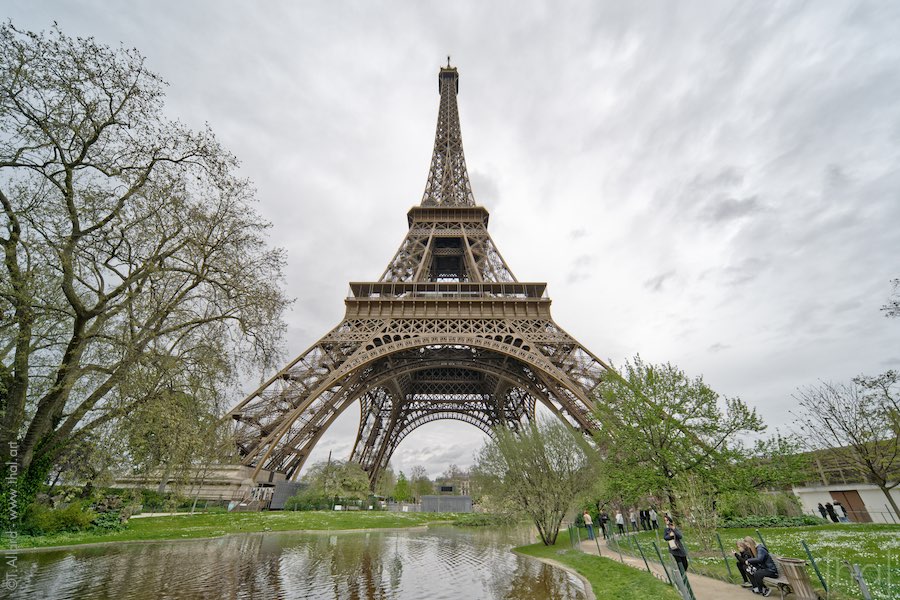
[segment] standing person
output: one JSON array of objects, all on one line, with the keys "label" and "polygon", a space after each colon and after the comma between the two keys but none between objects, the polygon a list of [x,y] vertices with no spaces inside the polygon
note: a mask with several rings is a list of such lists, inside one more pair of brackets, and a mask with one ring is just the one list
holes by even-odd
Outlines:
[{"label": "standing person", "polygon": [[835,523],[839,522],[839,520],[834,509],[834,506],[830,503],[826,503],[825,506],[826,511],[831,520]]},{"label": "standing person", "polygon": [[687,573],[688,565],[687,553],[682,541],[682,535],[675,525],[674,521],[669,516],[665,516],[665,529],[663,538],[667,541],[670,553],[677,563],[682,574]]},{"label": "standing person", "polygon": [[631,527],[632,531],[636,532],[638,530],[637,525],[637,517],[636,513],[633,508],[632,510],[631,508],[629,517],[630,519]]},{"label": "standing person", "polygon": [[588,533],[588,540],[595,540],[594,536],[593,523],[592,518],[587,509],[585,509],[582,516]]},{"label": "standing person", "polygon": [[657,530],[659,529],[658,516],[654,508],[649,509],[649,516],[652,527],[652,529]]},{"label": "standing person", "polygon": [[641,511],[642,523],[641,522],[642,527],[645,531],[650,530],[650,524],[649,511],[650,510],[646,509]]},{"label": "standing person", "polygon": [[764,544],[756,544],[752,538],[744,538],[745,542],[749,539],[748,546],[750,546],[754,555],[753,557],[746,560],[747,565],[755,568],[750,575],[753,587],[750,589],[755,593],[761,594],[766,597],[771,594],[771,590],[763,584],[764,577],[770,577],[774,578],[778,576],[777,567],[775,563]]},{"label": "standing person", "polygon": [[836,501],[833,505],[841,510],[842,516],[839,516],[839,520],[842,522],[849,522],[848,514],[842,503]]},{"label": "standing person", "polygon": [[754,556],[747,544],[744,540],[739,540],[736,545],[737,551],[733,553],[737,562],[737,567],[741,575],[743,581],[742,586],[748,588],[753,587],[747,569],[746,561]]},{"label": "standing person", "polygon": [[821,502],[820,502],[817,507],[823,519],[827,519],[827,513],[826,509]]},{"label": "standing person", "polygon": [[608,525],[609,517],[608,513],[604,510],[602,510],[599,515],[598,519],[600,528],[603,535],[604,540],[608,539]]},{"label": "standing person", "polygon": [[624,518],[621,512],[621,510],[617,510],[615,517],[616,525],[617,523],[618,533],[623,536],[625,532],[624,527]]}]

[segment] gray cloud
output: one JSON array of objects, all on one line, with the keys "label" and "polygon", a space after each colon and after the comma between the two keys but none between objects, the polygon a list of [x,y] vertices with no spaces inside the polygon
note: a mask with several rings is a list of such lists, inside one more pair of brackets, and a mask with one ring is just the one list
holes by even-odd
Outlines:
[{"label": "gray cloud", "polygon": [[[272,221],[271,242],[288,248],[288,293],[299,298],[291,313],[287,355],[299,354],[341,319],[347,281],[378,278],[406,232],[405,212],[421,198],[432,148],[437,104],[436,72],[448,51],[461,72],[459,102],[466,155],[476,199],[491,211],[491,234],[518,277],[549,281],[556,320],[594,352],[620,362],[637,351],[653,362],[671,361],[728,395],[740,395],[775,421],[787,418],[784,399],[800,386],[824,378],[839,380],[897,365],[900,320],[882,318],[886,282],[898,276],[900,197],[900,3],[824,1],[769,4],[572,2],[565,11],[550,11],[515,2],[386,5],[378,2],[358,4],[351,13],[329,4],[273,3],[262,12],[249,5],[223,10],[211,0],[110,3],[53,1],[10,4],[5,12],[20,28],[47,29],[55,19],[64,31],[142,50],[151,68],[169,81],[167,111],[195,128],[209,122],[221,140],[242,159],[242,173],[257,184],[261,212]],[[429,470],[442,471],[441,460],[468,462],[481,434],[465,424],[441,422],[413,433],[398,449],[398,459],[429,461]],[[346,450],[357,434],[358,416],[348,412],[328,431],[320,446]],[[434,448],[455,447],[445,457]]]},{"label": "gray cloud", "polygon": [[670,270],[666,272],[646,280],[643,283],[643,287],[653,292],[659,292],[663,290],[664,284],[675,276],[675,270]]}]

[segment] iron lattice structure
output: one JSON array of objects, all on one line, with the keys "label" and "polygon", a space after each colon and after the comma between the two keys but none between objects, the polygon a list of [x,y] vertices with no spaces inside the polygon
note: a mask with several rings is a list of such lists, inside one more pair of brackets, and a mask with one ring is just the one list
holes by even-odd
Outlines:
[{"label": "iron lattice structure", "polygon": [[361,464],[374,484],[400,442],[419,426],[442,418],[467,422],[490,434],[499,426],[516,428],[534,419],[537,401],[585,433],[596,430],[591,394],[611,369],[552,321],[545,283],[518,282],[488,233],[488,210],[476,205],[466,169],[457,106],[459,72],[449,65],[439,71],[440,104],[433,154],[423,200],[407,212],[409,231],[378,282],[351,282],[345,317],[338,325],[231,410],[243,463],[254,467],[257,481],[296,477],[320,437],[348,406],[361,402],[361,419],[351,459]]}]

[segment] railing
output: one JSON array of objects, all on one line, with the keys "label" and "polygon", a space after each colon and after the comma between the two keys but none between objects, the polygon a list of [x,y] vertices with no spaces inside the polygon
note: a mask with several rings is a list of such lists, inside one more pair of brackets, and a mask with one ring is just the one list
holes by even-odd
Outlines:
[{"label": "railing", "polygon": [[531,299],[538,300],[547,299],[546,283],[494,282],[351,282],[348,299],[394,300],[399,299],[435,299],[439,298],[458,299],[475,299],[480,298],[495,299]]}]

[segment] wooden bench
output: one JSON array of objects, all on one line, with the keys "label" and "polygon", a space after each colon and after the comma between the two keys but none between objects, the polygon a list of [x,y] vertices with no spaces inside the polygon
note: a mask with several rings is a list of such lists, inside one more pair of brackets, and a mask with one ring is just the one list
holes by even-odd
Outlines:
[{"label": "wooden bench", "polygon": [[783,600],[789,594],[794,594],[797,600],[822,600],[812,587],[812,583],[805,568],[806,563],[803,559],[785,558],[772,555],[778,571],[778,578],[765,577],[762,582],[769,587],[777,587]]}]

